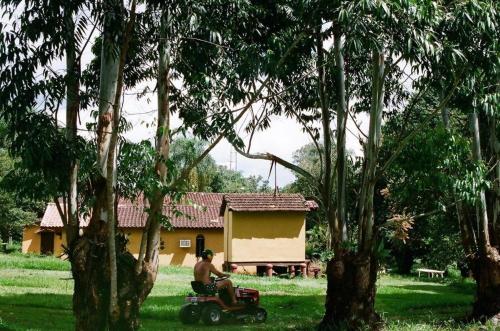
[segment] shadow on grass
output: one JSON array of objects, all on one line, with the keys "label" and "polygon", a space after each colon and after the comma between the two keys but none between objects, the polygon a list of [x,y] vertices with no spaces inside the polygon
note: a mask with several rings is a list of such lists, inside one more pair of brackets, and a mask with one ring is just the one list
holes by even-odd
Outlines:
[{"label": "shadow on grass", "polygon": [[[377,294],[377,309],[389,323],[404,321],[411,323],[430,323],[436,325],[451,318],[458,318],[465,315],[470,308],[473,298],[471,287],[466,287],[457,289],[451,285],[435,285],[425,283],[388,286]],[[0,323],[0,330],[24,330],[29,329],[44,330],[72,330],[74,321],[72,310],[72,295],[50,294],[20,294],[14,295],[0,296],[0,317],[5,327]],[[312,330],[321,319],[324,311],[324,295],[296,295],[290,291],[290,295],[261,295],[261,306],[268,311],[268,318],[267,323],[246,325],[245,328],[253,330]],[[179,308],[184,304],[184,295],[150,295],[141,308],[142,330],[199,330],[208,328],[203,325],[184,327],[178,319]],[[240,330],[242,325],[232,323],[210,328],[212,330]]]},{"label": "shadow on grass", "polygon": [[[71,305],[72,301],[71,295],[49,294],[21,294],[21,295],[0,296],[0,316],[3,324],[0,324],[0,330],[24,330],[28,329],[43,330],[72,330],[74,321]],[[245,327],[254,330],[312,330],[322,317],[324,300],[323,295],[299,296],[275,296],[271,295],[261,297],[261,305],[268,311],[268,318],[265,324],[250,324]],[[141,309],[141,330],[188,330],[207,329],[205,325],[192,326],[186,327],[181,324],[178,317],[179,309],[184,303],[184,296],[150,296],[145,302]],[[241,330],[242,324],[233,322],[209,329],[226,330]]]},{"label": "shadow on grass", "polygon": [[459,326],[471,308],[473,300],[473,286],[456,287],[451,284],[436,284],[424,283],[422,284],[416,284],[394,285],[377,294],[377,310],[385,315],[386,319],[394,321],[403,321],[413,323],[429,323],[439,327],[444,323]]},{"label": "shadow on grass", "polygon": [[[268,314],[268,318],[265,324],[249,324],[245,327],[257,330],[312,330],[322,317],[323,313],[324,296],[320,295],[296,296],[287,296],[265,295],[261,297],[261,306],[267,310]],[[145,330],[158,330],[162,327],[166,329],[181,330],[185,327],[180,322],[178,317],[179,309],[184,303],[184,296],[152,296],[147,299],[141,310],[141,318]],[[217,330],[221,329],[226,330],[241,330],[241,323],[233,322],[216,327]],[[191,326],[187,329],[191,330],[199,328],[204,330],[206,326],[200,324],[196,327]]]}]

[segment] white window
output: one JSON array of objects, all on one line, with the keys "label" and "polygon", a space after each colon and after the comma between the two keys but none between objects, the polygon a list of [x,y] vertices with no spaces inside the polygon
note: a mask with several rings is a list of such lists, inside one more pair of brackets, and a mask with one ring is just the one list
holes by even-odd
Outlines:
[{"label": "white window", "polygon": [[180,240],[179,247],[183,248],[187,248],[191,247],[191,240]]}]

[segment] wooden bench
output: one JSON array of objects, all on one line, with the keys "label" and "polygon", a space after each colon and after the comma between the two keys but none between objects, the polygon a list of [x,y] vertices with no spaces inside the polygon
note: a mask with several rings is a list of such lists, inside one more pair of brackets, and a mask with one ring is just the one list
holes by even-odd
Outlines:
[{"label": "wooden bench", "polygon": [[436,270],[432,269],[421,268],[417,269],[417,270],[419,278],[421,275],[421,273],[425,273],[427,274],[429,278],[433,278],[435,276],[439,277],[444,278],[444,273],[445,271]]}]

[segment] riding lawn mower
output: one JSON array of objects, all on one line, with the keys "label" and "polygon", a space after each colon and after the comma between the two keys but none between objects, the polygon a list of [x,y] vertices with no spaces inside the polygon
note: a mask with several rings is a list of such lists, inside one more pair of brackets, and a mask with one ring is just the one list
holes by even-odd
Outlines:
[{"label": "riding lawn mower", "polygon": [[[267,317],[267,311],[259,306],[259,291],[254,289],[244,288],[238,286],[234,288],[238,305],[231,305],[231,298],[226,289],[220,289],[217,291],[208,291],[202,282],[192,281],[191,284],[193,290],[196,294],[189,294],[185,299],[186,304],[183,305],[179,315],[182,323],[187,324],[196,324],[201,319],[206,325],[215,325],[219,324],[224,320],[234,320],[245,321],[249,319],[258,323],[264,323]],[[227,276],[222,278],[212,279],[216,282],[229,278]]]}]

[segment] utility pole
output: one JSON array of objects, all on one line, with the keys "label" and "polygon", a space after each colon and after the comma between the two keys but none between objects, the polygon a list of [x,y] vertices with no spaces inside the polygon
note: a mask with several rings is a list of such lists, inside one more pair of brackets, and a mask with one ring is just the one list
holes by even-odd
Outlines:
[{"label": "utility pole", "polygon": [[229,165],[229,170],[232,170],[237,171],[237,152],[233,149],[235,148],[231,148],[230,150]]}]

